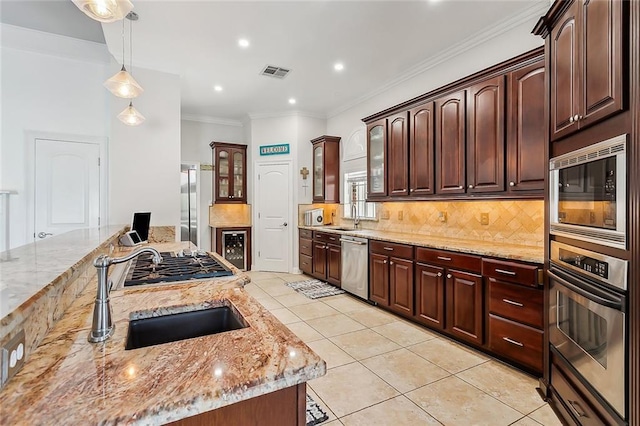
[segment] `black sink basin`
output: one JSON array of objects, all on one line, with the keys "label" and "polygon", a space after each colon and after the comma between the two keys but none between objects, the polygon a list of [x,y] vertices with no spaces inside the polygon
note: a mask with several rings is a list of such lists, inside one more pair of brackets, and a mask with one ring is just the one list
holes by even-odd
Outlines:
[{"label": "black sink basin", "polygon": [[242,317],[233,309],[227,306],[213,308],[134,320],[129,322],[128,335],[125,350],[141,348],[166,343],[229,331],[247,327],[246,323]]}]

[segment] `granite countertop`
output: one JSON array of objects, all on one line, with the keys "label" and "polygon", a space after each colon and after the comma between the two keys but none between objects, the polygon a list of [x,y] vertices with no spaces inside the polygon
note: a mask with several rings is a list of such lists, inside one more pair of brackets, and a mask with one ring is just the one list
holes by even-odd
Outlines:
[{"label": "granite countertop", "polygon": [[231,228],[248,227],[252,227],[251,223],[217,223],[213,224],[209,224],[209,227],[214,228]]},{"label": "granite countertop", "polygon": [[344,231],[336,229],[338,226],[321,226],[315,227],[299,226],[299,229],[305,229],[309,230],[331,232],[365,238],[372,240],[384,241],[407,244],[422,247],[446,250],[521,261],[540,264],[544,264],[544,251],[543,247],[519,245],[486,241],[459,239],[446,237],[372,230],[365,229]]},{"label": "granite countertop", "polygon": [[[86,340],[90,330],[97,282],[94,278],[47,335],[22,368],[0,393],[0,424],[159,424],[177,420],[308,381],[326,374],[326,364],[294,334],[258,303],[242,288],[250,279],[235,269],[238,275],[207,280],[112,290],[111,297],[115,334],[104,343],[92,344]],[[230,304],[242,315],[249,326],[243,329],[133,350],[125,350],[129,320]],[[172,245],[151,244],[163,252]]]}]

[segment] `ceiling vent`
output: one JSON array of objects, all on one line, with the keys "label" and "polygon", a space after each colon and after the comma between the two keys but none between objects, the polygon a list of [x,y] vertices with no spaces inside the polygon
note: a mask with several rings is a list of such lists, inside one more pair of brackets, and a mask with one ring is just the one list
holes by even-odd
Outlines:
[{"label": "ceiling vent", "polygon": [[267,65],[261,72],[260,74],[263,75],[281,79],[287,76],[290,71],[289,69],[282,68],[280,67]]}]

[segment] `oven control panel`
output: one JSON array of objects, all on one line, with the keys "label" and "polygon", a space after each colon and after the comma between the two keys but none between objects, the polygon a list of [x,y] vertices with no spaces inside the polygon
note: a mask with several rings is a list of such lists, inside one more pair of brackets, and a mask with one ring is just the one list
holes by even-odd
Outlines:
[{"label": "oven control panel", "polygon": [[609,278],[609,266],[607,262],[583,255],[578,254],[566,249],[559,249],[559,260],[564,263],[568,264],[585,271],[599,276],[606,279]]}]

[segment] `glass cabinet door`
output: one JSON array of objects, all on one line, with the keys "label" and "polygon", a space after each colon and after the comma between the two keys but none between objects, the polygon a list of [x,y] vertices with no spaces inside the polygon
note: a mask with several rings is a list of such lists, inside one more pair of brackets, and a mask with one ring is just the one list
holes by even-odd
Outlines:
[{"label": "glass cabinet door", "polygon": [[385,182],[385,156],[384,125],[377,125],[370,128],[369,133],[369,194],[380,194],[384,195],[386,191]]},{"label": "glass cabinet door", "polygon": [[244,156],[242,152],[235,152],[233,155],[233,194],[234,198],[242,198],[244,194],[243,195],[243,191],[244,181],[243,183],[244,172],[243,168],[244,162]]},{"label": "glass cabinet door", "polygon": [[217,189],[219,198],[228,198],[230,194],[229,193],[229,152],[224,150],[220,150],[218,156],[218,176]]},{"label": "glass cabinet door", "polygon": [[314,198],[324,198],[324,180],[323,159],[324,151],[322,145],[319,145],[314,148],[313,161],[313,174],[314,178],[313,189],[313,194]]}]

